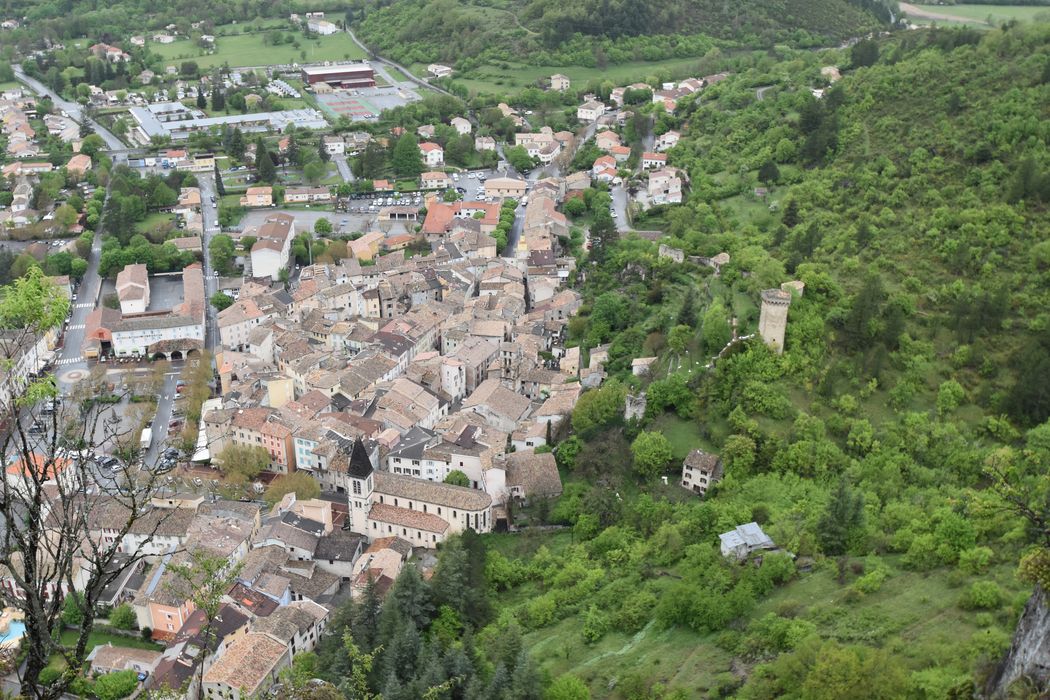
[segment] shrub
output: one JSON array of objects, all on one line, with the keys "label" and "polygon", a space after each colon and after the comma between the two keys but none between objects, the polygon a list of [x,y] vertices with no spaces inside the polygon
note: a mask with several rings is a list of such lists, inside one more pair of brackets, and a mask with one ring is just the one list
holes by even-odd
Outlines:
[{"label": "shrub", "polygon": [[46,667],[40,674],[38,678],[39,683],[43,686],[48,686],[55,682],[61,675],[61,671],[53,667]]},{"label": "shrub", "polygon": [[109,616],[110,623],[114,627],[121,630],[133,630],[137,625],[137,617],[132,607],[125,603],[113,609]]},{"label": "shrub", "polygon": [[969,609],[983,609],[988,610],[997,608],[1001,605],[1003,598],[1002,591],[996,583],[991,581],[977,581],[972,584],[969,590],[962,600],[962,607]]},{"label": "shrub", "polygon": [[961,571],[970,574],[978,574],[986,572],[993,558],[993,551],[987,547],[979,546],[960,552],[958,566]]},{"label": "shrub", "polygon": [[863,576],[859,577],[853,584],[853,588],[860,593],[865,594],[870,594],[878,591],[888,576],[887,570],[883,566],[878,566],[871,571]]}]

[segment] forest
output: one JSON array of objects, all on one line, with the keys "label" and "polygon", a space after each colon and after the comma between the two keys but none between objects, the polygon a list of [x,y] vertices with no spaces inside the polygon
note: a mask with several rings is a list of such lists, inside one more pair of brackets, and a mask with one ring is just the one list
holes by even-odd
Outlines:
[{"label": "forest", "polygon": [[785,43],[802,46],[820,46],[867,33],[890,20],[889,8],[877,1],[852,3],[848,0],[781,0],[775,3],[747,1],[730,5],[714,1],[651,0],[641,3],[624,0],[554,3],[544,0],[516,3],[489,2],[464,4],[448,0],[398,0],[394,2],[360,3],[351,11],[352,25],[366,43],[384,55],[406,64],[442,61],[463,69],[514,59],[532,65],[590,65],[702,55],[718,41],[724,45],[754,47]]}]

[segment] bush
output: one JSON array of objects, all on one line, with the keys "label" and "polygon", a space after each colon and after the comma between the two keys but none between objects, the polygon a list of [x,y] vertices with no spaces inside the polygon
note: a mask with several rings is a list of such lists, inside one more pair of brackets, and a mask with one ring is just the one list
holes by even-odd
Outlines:
[{"label": "bush", "polygon": [[124,630],[132,630],[136,628],[137,624],[137,617],[132,607],[125,603],[114,608],[109,617],[111,625],[117,629]]},{"label": "bush", "polygon": [[865,594],[869,594],[877,592],[888,576],[887,570],[883,566],[878,566],[871,571],[858,579],[853,583],[853,588],[860,593]]},{"label": "bush", "polygon": [[43,686],[48,686],[55,682],[61,675],[61,671],[53,667],[46,667],[40,674],[38,678],[39,683]]},{"label": "bush", "polygon": [[965,550],[960,552],[958,566],[961,571],[970,574],[979,574],[987,571],[993,556],[993,551],[987,547],[980,546],[974,548]]},{"label": "bush", "polygon": [[137,672],[130,670],[126,670],[103,675],[96,679],[94,686],[94,692],[100,700],[120,700],[132,694],[138,685]]},{"label": "bush", "polygon": [[982,609],[989,610],[997,608],[1001,605],[1003,598],[1003,594],[997,583],[990,581],[977,581],[972,584],[969,590],[963,598],[962,603],[962,607],[969,609]]}]

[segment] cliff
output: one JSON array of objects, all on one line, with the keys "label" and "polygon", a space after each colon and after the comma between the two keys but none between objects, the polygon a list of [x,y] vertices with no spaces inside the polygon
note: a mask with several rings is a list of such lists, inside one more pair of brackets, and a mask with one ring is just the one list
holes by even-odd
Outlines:
[{"label": "cliff", "polygon": [[1002,698],[1006,697],[1009,686],[1019,678],[1028,678],[1038,690],[1042,691],[1050,687],[1050,609],[1045,591],[1038,585],[1027,603],[1018,623],[1011,647],[986,686],[985,696],[991,698]]}]

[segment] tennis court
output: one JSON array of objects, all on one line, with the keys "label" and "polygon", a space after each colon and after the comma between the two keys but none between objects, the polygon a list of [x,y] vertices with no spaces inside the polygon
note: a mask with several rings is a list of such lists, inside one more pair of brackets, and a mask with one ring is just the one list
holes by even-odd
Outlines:
[{"label": "tennis court", "polygon": [[349,90],[341,90],[330,93],[316,95],[318,105],[332,117],[346,116],[353,121],[368,121],[377,119],[382,111],[407,104],[420,98],[413,92],[404,88],[390,87],[377,87]]}]

